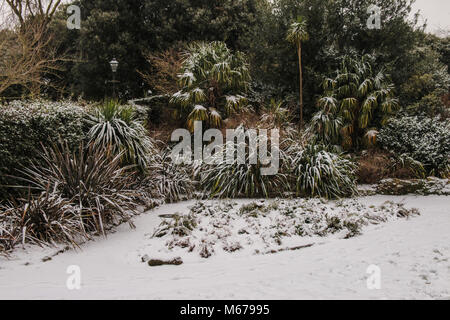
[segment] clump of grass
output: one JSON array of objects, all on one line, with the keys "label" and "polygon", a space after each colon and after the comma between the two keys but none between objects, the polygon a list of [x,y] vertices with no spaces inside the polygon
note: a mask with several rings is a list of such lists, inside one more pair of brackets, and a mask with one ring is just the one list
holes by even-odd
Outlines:
[{"label": "clump of grass", "polygon": [[[223,158],[221,153],[217,154],[217,159],[214,164],[206,164],[204,163],[196,168],[195,176],[200,178],[200,184],[203,188],[205,193],[209,194],[213,197],[224,198],[228,198],[251,197],[249,198],[261,197],[268,198],[272,196],[280,195],[285,191],[289,189],[288,179],[286,174],[280,171],[273,175],[263,175],[260,170],[265,167],[258,159],[257,164],[251,164],[250,158],[251,156],[247,146],[245,144],[246,151],[244,163],[239,163],[236,159],[232,162],[227,161],[225,156]],[[240,144],[233,142],[228,142],[225,149],[231,148],[237,150]],[[282,158],[282,152],[280,149],[280,158]],[[269,146],[267,150],[272,150]]]},{"label": "clump of grass", "polygon": [[176,164],[171,157],[170,151],[166,150],[161,154],[155,154],[149,162],[148,171],[148,175],[141,184],[149,189],[154,196],[170,203],[191,198],[195,190],[195,182],[191,177],[190,168],[180,164]]},{"label": "clump of grass", "polygon": [[296,191],[297,195],[315,196],[327,198],[335,198],[348,197],[357,194],[356,179],[355,171],[357,167],[353,162],[345,158],[341,155],[328,151],[325,146],[309,144],[305,147],[293,143],[287,150],[287,154],[289,158],[289,165],[291,172],[291,177],[296,187]]},{"label": "clump of grass", "polygon": [[0,228],[1,246],[6,250],[10,250],[16,243],[53,244],[59,242],[75,246],[89,238],[91,234],[105,235],[109,229],[123,222],[129,222],[130,226],[134,227],[131,219],[134,213],[136,192],[130,188],[134,180],[134,174],[126,167],[121,167],[121,154],[113,156],[109,149],[104,150],[95,148],[92,144],[88,149],[81,145],[76,152],[72,152],[67,144],[56,144],[49,148],[43,148],[41,156],[44,165],[34,164],[21,171],[25,188],[30,189],[30,195],[28,199],[20,199],[3,208],[4,212],[0,217]]},{"label": "clump of grass", "polygon": [[19,243],[30,243],[40,245],[48,244],[65,243],[70,244],[75,247],[80,241],[84,241],[89,238],[75,206],[68,200],[63,198],[56,192],[48,190],[37,197],[31,196],[27,199],[22,200],[20,204],[13,204],[5,209],[0,218],[0,241],[1,245],[5,251],[11,251],[13,247]]}]

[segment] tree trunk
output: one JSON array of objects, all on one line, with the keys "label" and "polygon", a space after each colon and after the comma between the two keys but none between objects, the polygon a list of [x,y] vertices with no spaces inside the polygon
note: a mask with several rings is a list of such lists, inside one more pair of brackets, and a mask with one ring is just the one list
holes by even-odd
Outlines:
[{"label": "tree trunk", "polygon": [[303,129],[303,84],[302,65],[302,56],[301,58],[302,52],[301,47],[301,43],[299,42],[298,46],[298,50],[299,68],[300,88],[299,92],[300,98],[300,129]]}]

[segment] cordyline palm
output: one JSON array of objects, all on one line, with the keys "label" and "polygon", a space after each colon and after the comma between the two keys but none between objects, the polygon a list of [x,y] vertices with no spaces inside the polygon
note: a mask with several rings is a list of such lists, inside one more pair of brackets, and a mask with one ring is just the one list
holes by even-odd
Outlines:
[{"label": "cordyline palm", "polygon": [[394,96],[394,89],[383,69],[375,73],[370,62],[372,58],[369,54],[357,59],[345,55],[334,79],[326,78],[322,84],[326,95],[320,99],[318,104],[321,109],[312,119],[311,126],[320,139],[330,143],[340,142],[345,149],[359,148],[363,137],[369,143],[375,141],[377,132],[376,124],[384,125],[389,117],[398,108],[398,101]]},{"label": "cordyline palm", "polygon": [[303,128],[303,85],[302,62],[302,46],[301,48],[302,41],[306,41],[309,39],[309,35],[307,32],[307,25],[306,21],[302,18],[298,18],[297,22],[292,23],[288,31],[287,40],[297,46],[297,50],[299,63],[299,77],[300,81],[299,85],[300,89],[299,96],[300,94],[300,127]]},{"label": "cordyline palm", "polygon": [[247,89],[250,78],[249,68],[244,55],[240,52],[232,53],[223,42],[217,42],[205,43],[201,42],[192,44],[188,49],[182,70],[183,73],[179,75],[179,83],[181,90],[174,94],[171,99],[171,103],[180,105],[187,114],[187,127],[193,131],[194,121],[205,121],[209,127],[220,127],[224,117],[228,116],[234,111],[236,111],[245,105],[247,101],[243,94]]}]

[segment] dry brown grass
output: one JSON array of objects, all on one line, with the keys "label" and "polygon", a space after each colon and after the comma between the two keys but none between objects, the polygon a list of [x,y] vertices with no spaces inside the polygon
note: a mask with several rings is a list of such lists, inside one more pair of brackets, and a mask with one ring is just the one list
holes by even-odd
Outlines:
[{"label": "dry brown grass", "polygon": [[416,178],[417,175],[412,168],[400,166],[393,155],[386,151],[378,149],[370,149],[359,157],[357,161],[358,165],[357,175],[359,184],[374,184],[384,179],[389,178],[409,179]]}]

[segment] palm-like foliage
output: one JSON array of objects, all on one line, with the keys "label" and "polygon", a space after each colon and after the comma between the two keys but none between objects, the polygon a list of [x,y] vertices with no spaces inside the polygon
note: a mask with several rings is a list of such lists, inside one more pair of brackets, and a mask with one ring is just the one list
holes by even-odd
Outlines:
[{"label": "palm-like foliage", "polygon": [[321,110],[313,117],[310,128],[322,140],[328,143],[339,143],[347,149],[359,147],[364,141],[369,142],[375,141],[377,132],[375,128],[386,123],[388,119],[398,108],[398,101],[394,96],[394,89],[383,69],[377,72],[374,71],[371,62],[372,57],[368,54],[359,59],[355,59],[349,56],[344,57],[335,78],[326,78],[323,82],[323,88],[326,94],[317,102]]},{"label": "palm-like foliage", "polygon": [[298,55],[299,65],[299,85],[300,91],[299,89],[300,99],[300,123],[301,129],[303,126],[303,84],[302,61],[302,49],[301,45],[303,41],[309,40],[309,35],[307,31],[307,23],[303,18],[299,17],[297,22],[292,23],[288,31],[287,37],[286,39],[290,42],[296,46]]},{"label": "palm-like foliage", "polygon": [[305,148],[293,142],[286,151],[290,166],[291,178],[295,186],[297,195],[316,196],[328,198],[338,198],[351,196],[357,193],[355,172],[356,168],[355,164],[339,155],[328,151],[323,145],[317,144],[308,144]]},{"label": "palm-like foliage", "polygon": [[105,149],[109,148],[115,155],[122,154],[122,164],[132,164],[137,165],[140,169],[145,169],[147,165],[148,154],[154,149],[150,139],[147,135],[147,131],[141,122],[135,118],[135,111],[133,107],[129,106],[122,106],[116,101],[111,100],[104,103],[96,108],[90,120],[92,126],[89,132],[89,137],[90,141],[95,147],[99,147]]},{"label": "palm-like foliage", "polygon": [[204,121],[211,127],[218,127],[222,124],[222,119],[246,105],[248,100],[242,95],[246,92],[250,79],[249,67],[246,61],[244,54],[237,52],[233,54],[223,42],[216,42],[206,43],[200,42],[193,44],[188,48],[183,65],[182,72],[179,76],[179,83],[181,90],[174,94],[171,99],[171,103],[181,106],[184,113],[187,117],[187,125],[192,131],[194,122],[199,120]]},{"label": "palm-like foliage", "polygon": [[[248,149],[245,156],[245,163],[241,164],[236,161],[229,163],[225,158],[221,152],[217,154],[219,160],[210,165],[203,163],[196,166],[194,175],[200,179],[200,183],[204,192],[212,197],[226,198],[247,197],[263,197],[280,196],[285,192],[289,191],[289,187],[287,175],[281,172],[281,170],[274,175],[261,175],[261,169],[264,165],[259,161],[255,164],[250,164],[251,155]],[[231,147],[237,149],[238,144],[234,142],[227,142],[224,149]],[[283,153],[279,149],[281,161],[283,158]]]}]

